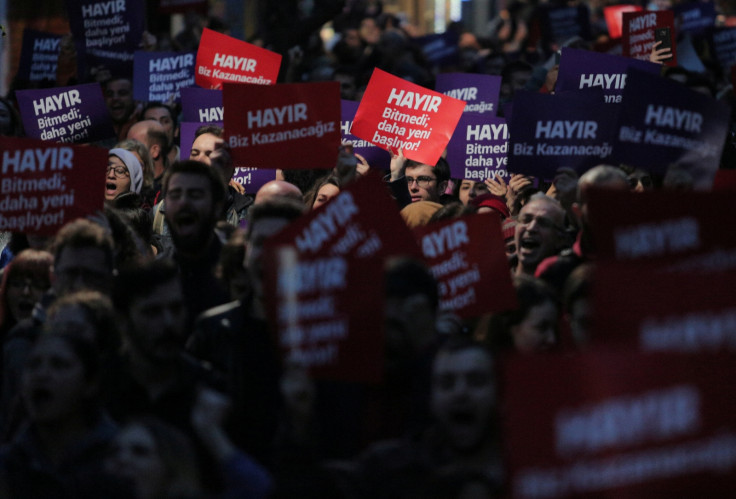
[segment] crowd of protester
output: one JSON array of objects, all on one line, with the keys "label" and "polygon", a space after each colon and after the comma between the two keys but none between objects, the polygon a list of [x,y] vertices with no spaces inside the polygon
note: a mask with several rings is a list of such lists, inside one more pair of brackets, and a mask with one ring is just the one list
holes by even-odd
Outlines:
[{"label": "crowd of protester", "polygon": [[[69,223],[53,236],[13,233],[3,250],[0,289],[1,391],[0,420],[0,497],[50,497],[227,498],[296,497],[405,498],[500,497],[507,492],[496,377],[497,357],[585,347],[591,337],[588,299],[595,259],[585,195],[592,186],[635,191],[691,187],[686,176],[666,178],[616,165],[599,165],[580,176],[563,168],[550,184],[519,174],[479,181],[453,178],[445,158],[433,166],[406,159],[401,150],[393,151],[384,182],[409,228],[475,213],[492,212],[502,220],[507,255],[519,308],[463,321],[440,309],[437,282],[425,264],[409,258],[393,258],[385,264],[385,367],[380,384],[362,384],[312,379],[303,366],[283,363],[265,309],[263,242],[300,217],[328,202],[370,170],[366,161],[347,148],[335,152],[335,170],[283,169],[257,192],[248,192],[233,178],[234,168],[220,127],[199,128],[186,161],[180,158],[179,108],[171,103],[133,101],[131,78],[106,78],[102,69],[85,77],[101,83],[115,129],[104,179],[105,207],[98,215]],[[418,30],[383,9],[380,1],[318,2],[279,24],[277,9],[250,41],[284,53],[283,82],[339,80],[343,99],[359,100],[375,67],[432,89],[438,70],[502,75],[501,101],[509,102],[518,88],[554,92],[554,72],[543,65],[558,47],[542,43],[535,2],[510,2],[481,33],[471,33],[456,22],[460,56],[453,66],[440,68],[429,63],[413,38]],[[662,71],[732,106],[732,89],[721,67],[702,53],[708,72],[699,75],[677,68]],[[148,35],[149,49],[194,50],[203,25],[228,33],[223,19],[189,16],[185,30],[170,38],[165,32]],[[24,136],[12,93],[0,101],[0,136]],[[590,6],[594,40],[575,39],[573,46],[590,49],[608,37],[600,6]],[[336,36],[326,45],[317,29],[329,20]],[[56,87],[79,82],[73,72],[60,72]],[[722,168],[733,167],[730,138],[723,153]],[[30,85],[15,79],[13,91]]]}]

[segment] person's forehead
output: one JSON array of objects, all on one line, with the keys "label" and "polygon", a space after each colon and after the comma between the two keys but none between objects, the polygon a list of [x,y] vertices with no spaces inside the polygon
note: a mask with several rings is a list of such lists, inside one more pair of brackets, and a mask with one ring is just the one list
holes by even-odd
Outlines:
[{"label": "person's forehead", "polygon": [[433,167],[429,165],[423,164],[417,165],[411,165],[406,167],[406,171],[407,173],[411,172],[412,175],[419,175],[434,176]]},{"label": "person's forehead", "polygon": [[492,361],[489,354],[481,350],[481,347],[469,347],[454,351],[449,351],[440,352],[435,360],[434,368],[435,374],[462,373],[476,371],[486,371],[492,375]]},{"label": "person's forehead", "polygon": [[110,81],[105,88],[112,90],[127,89],[131,89],[131,82],[126,79],[119,79]]},{"label": "person's forehead", "polygon": [[219,138],[213,134],[209,133],[205,133],[195,138],[193,143],[192,148],[199,148],[208,147],[213,148],[215,143]]},{"label": "person's forehead", "polygon": [[169,180],[168,190],[179,189],[204,189],[209,191],[209,180],[205,176],[192,173],[185,173],[174,173]]},{"label": "person's forehead", "polygon": [[54,264],[55,271],[57,272],[72,269],[103,269],[107,267],[107,259],[105,251],[100,248],[89,246],[76,247],[72,246],[65,246],[59,254]]},{"label": "person's forehead", "polygon": [[528,214],[546,216],[552,218],[557,217],[561,218],[565,215],[559,210],[549,201],[536,199],[529,202],[524,205],[520,213],[521,215]]},{"label": "person's forehead", "polygon": [[118,156],[112,155],[108,157],[108,163],[111,163],[117,166],[125,166],[125,164]]},{"label": "person's forehead", "polygon": [[152,119],[159,120],[163,117],[171,118],[171,114],[168,108],[164,107],[153,107],[146,110],[143,117],[146,119]]}]

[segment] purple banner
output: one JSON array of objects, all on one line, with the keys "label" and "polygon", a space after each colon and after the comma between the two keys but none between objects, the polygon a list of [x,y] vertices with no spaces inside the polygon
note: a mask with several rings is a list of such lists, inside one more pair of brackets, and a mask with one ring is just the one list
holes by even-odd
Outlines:
[{"label": "purple banner", "polygon": [[94,67],[103,66],[115,76],[132,77],[134,53],[140,46],[144,29],[145,0],[66,0],[68,14],[71,30],[78,45],[78,51],[84,54],[86,67]]},{"label": "purple banner", "polygon": [[509,163],[508,168],[510,172],[528,174],[544,179],[552,179],[558,167],[572,167],[580,174],[592,167],[606,161],[612,151],[615,120],[611,119],[612,106],[604,103],[599,91],[593,91],[552,95],[521,91],[513,99],[514,113],[510,126]]},{"label": "purple banner", "polygon": [[722,68],[727,72],[736,62],[736,28],[726,28],[724,29],[715,29],[710,32],[710,39],[712,51]]},{"label": "purple banner", "polygon": [[543,39],[549,44],[553,44],[558,45],[574,37],[579,37],[586,40],[591,40],[590,25],[590,12],[587,6],[582,4],[575,6],[552,7],[548,6],[541,7],[541,17],[542,21],[541,26]]},{"label": "purple banner", "polygon": [[[683,33],[687,32],[696,35],[702,34],[702,33],[715,25],[716,15],[714,3],[698,2],[696,3],[685,3],[673,5],[673,9],[676,19],[679,23],[678,32]],[[679,57],[679,49],[678,51],[678,59]]]},{"label": "purple banner", "polygon": [[496,116],[498,107],[501,82],[501,77],[496,75],[457,73],[442,73],[437,76],[435,88],[436,91],[455,98],[466,101],[467,105],[464,109],[464,113],[484,114],[488,116]]},{"label": "purple banner", "polygon": [[568,91],[577,91],[592,88],[603,88],[604,101],[608,103],[619,103],[626,83],[626,71],[631,67],[654,74],[659,74],[662,66],[647,61],[578,49],[562,48],[556,89],[558,93]]},{"label": "purple banner", "polygon": [[[255,168],[236,165],[236,169],[233,178],[243,185],[249,194],[255,194],[260,187],[268,181],[275,180],[276,169],[269,169]],[[189,158],[196,131],[200,126],[210,125],[223,126],[223,122],[211,121],[213,122],[182,122],[180,125],[180,159],[185,160]],[[220,91],[213,91],[220,93]]]},{"label": "purple banner", "polygon": [[452,178],[482,181],[496,176],[507,177],[508,127],[505,118],[489,117],[464,113],[460,120],[450,141],[447,148],[447,160],[450,166]]},{"label": "purple banner", "polygon": [[27,137],[58,142],[87,143],[111,138],[115,136],[110,116],[104,100],[101,88],[97,82],[75,86],[33,90],[20,90],[16,92],[19,109]]},{"label": "purple banner", "polygon": [[181,102],[181,89],[194,86],[195,52],[182,53],[178,52],[154,52],[136,51],[134,58],[134,75],[133,86],[135,99],[141,101],[157,101],[167,103],[174,102]]},{"label": "purple banner", "polygon": [[192,87],[181,88],[182,104],[182,121],[189,122],[197,122],[201,123],[208,122],[223,122],[223,104],[222,91]]},{"label": "purple banner", "polygon": [[692,90],[672,80],[632,70],[619,112],[614,145],[614,158],[618,161],[663,175],[671,164],[676,164],[684,169],[691,175],[696,186],[702,188],[710,188],[719,163],[728,128],[730,109],[714,99]]},{"label": "purple banner", "polygon": [[28,29],[24,29],[21,54],[17,75],[19,79],[34,82],[39,82],[45,80],[56,81],[56,73],[58,60],[60,49],[60,43],[62,36],[50,33]]},{"label": "purple banner", "polygon": [[414,42],[420,46],[425,57],[429,63],[440,66],[455,64],[459,58],[458,44],[459,36],[455,31],[446,31],[445,33],[437,34],[432,34],[412,39]]},{"label": "purple banner", "polygon": [[359,138],[350,133],[354,117],[359,105],[356,101],[341,100],[341,141],[343,144],[350,143],[353,147],[353,152],[362,155],[371,167],[386,169],[390,169],[390,154],[385,150],[376,146],[370,142]]}]

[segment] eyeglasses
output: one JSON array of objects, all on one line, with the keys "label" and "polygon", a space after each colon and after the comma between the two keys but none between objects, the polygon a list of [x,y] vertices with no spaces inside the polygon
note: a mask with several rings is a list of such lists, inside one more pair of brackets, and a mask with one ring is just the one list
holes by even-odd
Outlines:
[{"label": "eyeglasses", "polygon": [[114,171],[115,177],[120,178],[121,178],[129,176],[129,172],[127,168],[124,166],[116,166],[108,165],[106,170],[106,174],[108,174],[112,170]]},{"label": "eyeglasses", "polygon": [[552,229],[560,231],[564,231],[563,227],[556,224],[550,219],[545,217],[539,216],[534,216],[530,214],[526,214],[518,218],[517,223],[521,225],[527,226],[536,221],[537,226],[543,229],[548,230]]},{"label": "eyeglasses", "polygon": [[436,178],[427,176],[420,176],[416,178],[408,176],[405,177],[409,186],[411,186],[415,181],[420,188],[427,188],[432,182],[436,180]]},{"label": "eyeglasses", "polygon": [[629,177],[629,183],[631,188],[635,188],[639,183],[646,188],[651,187],[652,183],[651,177],[647,175],[645,175],[638,177],[634,176]]}]

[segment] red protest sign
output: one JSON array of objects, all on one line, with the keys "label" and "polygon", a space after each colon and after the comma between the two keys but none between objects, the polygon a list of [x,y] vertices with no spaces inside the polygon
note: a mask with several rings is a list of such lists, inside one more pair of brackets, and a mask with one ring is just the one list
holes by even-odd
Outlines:
[{"label": "red protest sign", "polygon": [[225,84],[223,88],[223,98],[225,139],[230,144],[234,162],[254,167],[293,169],[306,168],[331,168],[335,166],[340,142],[340,98],[338,82],[319,82],[268,86]]},{"label": "red protest sign", "polygon": [[425,88],[394,76],[379,69],[375,69],[367,87],[355,116],[350,132],[354,135],[387,150],[402,149],[405,157],[430,165],[435,165],[448,143],[465,107],[466,102]]},{"label": "red protest sign", "polygon": [[715,356],[702,355],[642,354],[626,350],[569,355],[549,355],[512,359],[505,365],[501,390],[506,396],[504,401],[503,431],[510,473],[509,495],[518,498],[606,497],[646,498],[653,497],[729,497],[736,492],[736,402],[730,381],[736,376],[736,359],[733,355]]},{"label": "red protest sign", "polygon": [[248,83],[264,85],[276,84],[281,62],[281,55],[209,29],[204,27],[196,59],[195,83],[201,87],[209,89],[221,89],[224,82],[237,83]]},{"label": "red protest sign", "polygon": [[[623,56],[648,61],[654,44],[657,40],[655,34],[656,30],[666,29],[667,39],[671,48],[672,58],[664,63],[671,66],[677,66],[676,55],[674,16],[673,11],[644,11],[640,12],[623,12],[622,37],[622,44]],[[660,44],[659,48],[663,48]]]},{"label": "red protest sign", "polygon": [[[278,341],[286,363],[308,368],[311,376],[316,378],[373,383],[380,381],[383,368],[384,347],[383,332],[383,270],[381,260],[376,258],[360,259],[338,256],[323,256],[313,257],[301,255],[294,246],[279,246],[264,254],[268,312],[277,331]],[[355,299],[358,292],[361,299]]]},{"label": "red protest sign", "polygon": [[469,216],[440,222],[415,229],[414,233],[425,258],[438,282],[440,293],[440,308],[451,311],[460,317],[475,317],[486,313],[512,309],[517,306],[516,294],[512,284],[508,261],[505,254],[503,237],[499,217],[494,214],[476,214]]},{"label": "red protest sign", "polygon": [[102,209],[104,201],[103,176],[108,154],[107,149],[58,144],[34,139],[0,137],[0,149],[2,153],[0,167],[0,231],[12,231],[53,235],[62,226],[75,218],[82,217]]},{"label": "red protest sign", "polygon": [[709,352],[723,350],[736,350],[736,269],[731,268],[708,271],[700,269],[693,271],[669,271],[642,264],[601,264],[596,269],[593,283],[592,306],[591,343],[602,345],[625,345],[647,351],[693,352]]},{"label": "red protest sign", "polygon": [[622,35],[623,13],[628,12],[638,12],[642,10],[642,6],[625,4],[627,5],[616,5],[604,7],[604,14],[610,38],[613,39],[620,38]]},{"label": "red protest sign", "polygon": [[397,255],[405,255],[421,259],[421,254],[412,235],[399,213],[398,207],[377,173],[370,172],[343,190],[332,200],[295,221],[268,242],[267,245],[292,245],[296,247],[300,255],[314,256],[323,255],[353,256],[359,258],[375,257],[384,258]]},{"label": "red protest sign", "polygon": [[708,266],[708,260],[721,250],[736,250],[736,219],[732,216],[734,204],[732,194],[727,191],[709,192],[689,191],[685,197],[680,191],[656,191],[641,193],[602,189],[590,189],[588,197],[588,215],[598,259],[626,262],[665,263],[688,262],[695,266]]}]

